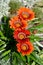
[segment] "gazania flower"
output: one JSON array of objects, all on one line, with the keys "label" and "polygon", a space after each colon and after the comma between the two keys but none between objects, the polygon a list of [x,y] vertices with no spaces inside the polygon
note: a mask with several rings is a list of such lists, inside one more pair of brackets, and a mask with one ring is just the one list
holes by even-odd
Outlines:
[{"label": "gazania flower", "polygon": [[29,40],[27,43],[27,40],[24,44],[23,42],[21,43],[17,43],[16,47],[17,45],[17,51],[22,53],[23,57],[25,55],[29,55],[31,53],[33,53],[31,52],[35,49],[34,48],[31,42]]},{"label": "gazania flower", "polygon": [[28,8],[24,7],[23,7],[19,9],[17,13],[18,13],[19,17],[24,20],[30,20],[34,18],[35,16],[33,11]]},{"label": "gazania flower", "polygon": [[30,31],[22,29],[16,31],[15,30],[13,35],[14,39],[15,39],[19,42],[23,42],[21,41],[25,42],[23,41],[28,41],[28,37],[26,36],[29,36],[31,34]]},{"label": "gazania flower", "polygon": [[16,29],[21,28],[23,29],[27,27],[27,25],[26,21],[22,20],[20,20],[18,16],[16,16],[10,19],[12,20],[9,21],[10,25],[10,28]]}]

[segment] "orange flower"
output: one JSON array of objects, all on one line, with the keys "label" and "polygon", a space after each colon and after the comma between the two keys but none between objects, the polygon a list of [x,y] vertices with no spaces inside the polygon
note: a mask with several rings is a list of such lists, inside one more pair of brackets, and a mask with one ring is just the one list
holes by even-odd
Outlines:
[{"label": "orange flower", "polygon": [[31,53],[33,53],[31,52],[35,49],[34,48],[30,41],[27,42],[26,40],[25,42],[19,43],[17,43],[16,47],[17,45],[17,51],[22,53],[23,57],[25,55],[29,55]]},{"label": "orange flower", "polygon": [[14,39],[15,39],[19,42],[23,42],[21,41],[25,42],[23,41],[28,41],[28,37],[26,36],[29,36],[31,34],[30,31],[23,29],[19,29],[21,30],[14,31],[14,36],[13,34]]},{"label": "orange flower", "polygon": [[18,16],[16,16],[10,19],[12,20],[9,21],[10,25],[10,28],[13,28],[14,30],[20,28],[24,29],[25,28],[26,28],[28,24],[27,25],[26,21],[22,20],[20,20]]},{"label": "orange flower", "polygon": [[35,16],[33,11],[28,8],[23,7],[19,9],[17,13],[18,13],[19,17],[24,20],[30,20],[34,18]]}]

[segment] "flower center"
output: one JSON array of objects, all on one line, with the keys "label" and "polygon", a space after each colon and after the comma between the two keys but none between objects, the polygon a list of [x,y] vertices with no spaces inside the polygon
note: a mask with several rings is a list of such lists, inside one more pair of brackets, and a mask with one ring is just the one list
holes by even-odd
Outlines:
[{"label": "flower center", "polygon": [[21,20],[19,20],[14,23],[16,27],[19,27],[23,24],[19,21]]},{"label": "flower center", "polygon": [[16,23],[16,25],[15,23],[16,27],[20,27],[21,26],[20,23]]},{"label": "flower center", "polygon": [[19,33],[18,35],[19,39],[22,39],[20,40],[25,39],[26,35],[23,33]]},{"label": "flower center", "polygon": [[29,16],[30,15],[26,12],[23,12],[22,15],[24,18],[28,18]]},{"label": "flower center", "polygon": [[21,47],[22,50],[26,51],[28,49],[28,45],[25,44],[24,43]]}]

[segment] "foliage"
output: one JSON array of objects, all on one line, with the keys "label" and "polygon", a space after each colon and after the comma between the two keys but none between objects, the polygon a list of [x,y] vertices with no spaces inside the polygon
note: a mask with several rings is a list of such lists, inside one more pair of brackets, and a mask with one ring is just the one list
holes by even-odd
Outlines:
[{"label": "foliage", "polygon": [[[43,12],[41,11],[40,6],[39,8],[36,4],[34,8],[33,6],[33,9],[35,12],[37,18],[35,18],[35,19],[30,21],[28,29],[32,32],[31,36],[28,37],[31,38],[31,42],[33,42],[34,46],[35,49],[33,53],[27,56],[22,56],[20,52],[19,54],[16,49],[15,45],[17,42],[18,41],[14,40],[12,34],[13,36],[12,32],[13,34],[13,30],[11,28],[10,30],[9,23],[10,18],[5,16],[2,18],[0,26],[0,65],[43,65],[43,48],[37,45],[35,41],[35,39],[39,42],[41,40],[43,40],[43,38],[41,38],[37,36],[36,37],[34,33],[33,35],[34,30],[35,30],[39,31],[36,33],[40,34],[38,33],[43,33],[43,26],[42,22],[43,24],[42,20],[43,16]],[[11,6],[11,10],[10,10],[12,13],[15,13],[18,9],[20,5],[20,4],[17,3],[19,2],[13,2],[16,4],[11,3],[10,8]],[[15,12],[13,12],[13,11],[14,11]],[[41,13],[40,14],[40,12],[41,12]]]},{"label": "foliage", "polygon": [[[21,65],[22,64],[22,65],[26,65],[27,62],[29,65],[32,65],[33,64],[35,65],[35,64],[38,64],[38,65],[43,65],[43,59],[40,54],[41,51],[39,47],[37,46],[36,43],[34,47],[35,47],[35,51],[37,51],[37,52],[33,52],[31,55],[25,57],[25,56],[24,57],[21,54],[14,50],[17,50],[15,49],[15,46],[14,47],[15,43],[18,43],[13,39],[13,37],[12,37],[12,32],[14,31],[10,29],[8,24],[9,18],[8,17],[3,17],[2,22],[5,22],[5,24],[2,24],[2,27],[3,29],[0,31],[0,52],[1,52],[1,61],[3,58],[5,61],[4,62],[6,61],[7,62],[9,60],[11,64],[13,64],[13,65],[15,64],[18,65],[19,64]],[[31,38],[31,41],[33,40],[34,43],[34,39],[40,40],[38,39],[38,37],[34,37],[34,36],[29,37]],[[41,62],[40,59],[42,59]],[[32,63],[30,63],[31,61]],[[38,28],[38,27],[37,27]],[[39,50],[38,50],[39,49]],[[43,51],[42,52],[43,52]],[[10,60],[9,59],[10,59]],[[9,63],[9,62],[8,63]]]},{"label": "foliage", "polygon": [[10,6],[10,10],[9,10],[11,15],[15,14],[14,15],[16,14],[18,9],[21,7],[22,3],[18,1],[10,1],[9,6]]}]

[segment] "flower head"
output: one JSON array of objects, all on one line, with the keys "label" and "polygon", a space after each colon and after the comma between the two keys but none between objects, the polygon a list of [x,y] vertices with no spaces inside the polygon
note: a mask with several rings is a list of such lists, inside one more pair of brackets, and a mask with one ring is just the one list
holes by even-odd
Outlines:
[{"label": "flower head", "polygon": [[16,16],[10,19],[12,20],[9,21],[10,25],[10,28],[13,28],[14,30],[20,28],[24,29],[25,28],[26,28],[28,24],[27,23],[26,21],[22,20],[20,20],[18,16]]},{"label": "flower head", "polygon": [[17,51],[22,53],[23,57],[25,55],[29,55],[31,53],[33,53],[31,52],[35,49],[34,48],[31,42],[29,41],[25,41],[27,42],[22,43],[24,42],[20,43],[17,43],[16,47],[17,45]]},{"label": "flower head", "polygon": [[13,36],[18,42],[22,42],[23,40],[23,42],[27,40],[28,42],[28,37],[26,36],[29,36],[31,34],[30,31],[22,29],[19,30],[15,31],[14,32]]},{"label": "flower head", "polygon": [[19,17],[24,20],[30,20],[34,18],[35,16],[33,11],[28,8],[23,7],[19,9],[18,12]]}]

